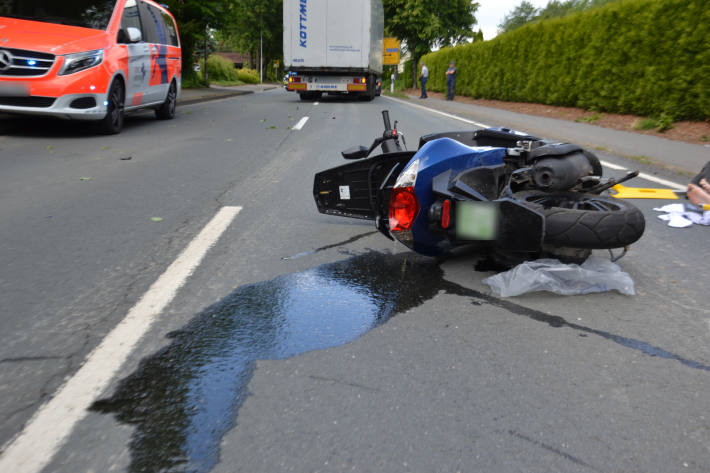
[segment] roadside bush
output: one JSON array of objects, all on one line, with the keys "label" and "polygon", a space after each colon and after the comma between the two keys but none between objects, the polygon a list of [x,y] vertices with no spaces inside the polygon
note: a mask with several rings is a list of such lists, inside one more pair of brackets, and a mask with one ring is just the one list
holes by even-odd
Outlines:
[{"label": "roadside bush", "polygon": [[[405,73],[398,73],[395,82],[394,91],[402,91],[410,85],[412,80],[411,73],[411,60],[405,63]],[[394,70],[394,66],[386,66],[383,71],[382,84],[382,91],[389,91],[391,83],[391,76]]]},{"label": "roadside bush", "polygon": [[238,73],[234,66],[233,62],[223,57],[213,54],[209,56],[208,63],[209,81],[238,81]]},{"label": "roadside bush", "polygon": [[579,107],[604,112],[629,113],[646,116],[664,117],[664,127],[674,120],[685,119],[703,120],[710,117],[710,11],[705,0],[620,0],[601,7],[565,17],[535,22],[490,40],[452,48],[445,48],[422,57],[430,71],[428,87],[435,91],[445,91],[445,72],[451,59],[458,69],[456,93],[472,97]]},{"label": "roadside bush", "polygon": [[243,68],[237,70],[237,77],[240,81],[251,84],[256,84],[260,82],[260,79],[258,71],[254,69]]}]

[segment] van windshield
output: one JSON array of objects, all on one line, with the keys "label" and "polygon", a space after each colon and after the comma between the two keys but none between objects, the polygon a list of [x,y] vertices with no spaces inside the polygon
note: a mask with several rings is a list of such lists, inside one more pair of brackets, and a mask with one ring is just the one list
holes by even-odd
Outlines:
[{"label": "van windshield", "polygon": [[101,30],[105,30],[108,26],[115,5],[117,0],[0,0],[0,16],[44,22],[69,25]]}]

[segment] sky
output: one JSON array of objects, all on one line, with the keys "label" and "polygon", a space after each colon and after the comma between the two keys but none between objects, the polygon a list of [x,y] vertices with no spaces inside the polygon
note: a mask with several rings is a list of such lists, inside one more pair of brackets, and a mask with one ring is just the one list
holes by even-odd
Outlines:
[{"label": "sky", "polygon": [[[476,0],[480,5],[475,15],[478,24],[474,28],[475,32],[480,28],[483,32],[484,40],[489,40],[496,36],[497,32],[497,25],[501,23],[502,19],[520,4],[522,0]],[[537,8],[545,7],[549,0],[528,0]]]}]

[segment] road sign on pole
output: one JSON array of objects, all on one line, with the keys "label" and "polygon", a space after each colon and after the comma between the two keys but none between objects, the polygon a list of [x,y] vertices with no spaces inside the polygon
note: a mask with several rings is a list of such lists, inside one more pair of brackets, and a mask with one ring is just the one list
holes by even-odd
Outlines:
[{"label": "road sign on pole", "polygon": [[389,38],[383,38],[383,65],[398,65],[400,58],[400,40],[391,37]]}]

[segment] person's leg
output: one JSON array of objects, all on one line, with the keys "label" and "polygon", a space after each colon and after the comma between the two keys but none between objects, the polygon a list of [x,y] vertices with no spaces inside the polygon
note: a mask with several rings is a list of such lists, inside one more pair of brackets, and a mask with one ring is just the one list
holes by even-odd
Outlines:
[{"label": "person's leg", "polygon": [[426,85],[427,80],[428,82],[428,78],[426,78],[422,80],[422,96],[423,98],[427,98]]}]

